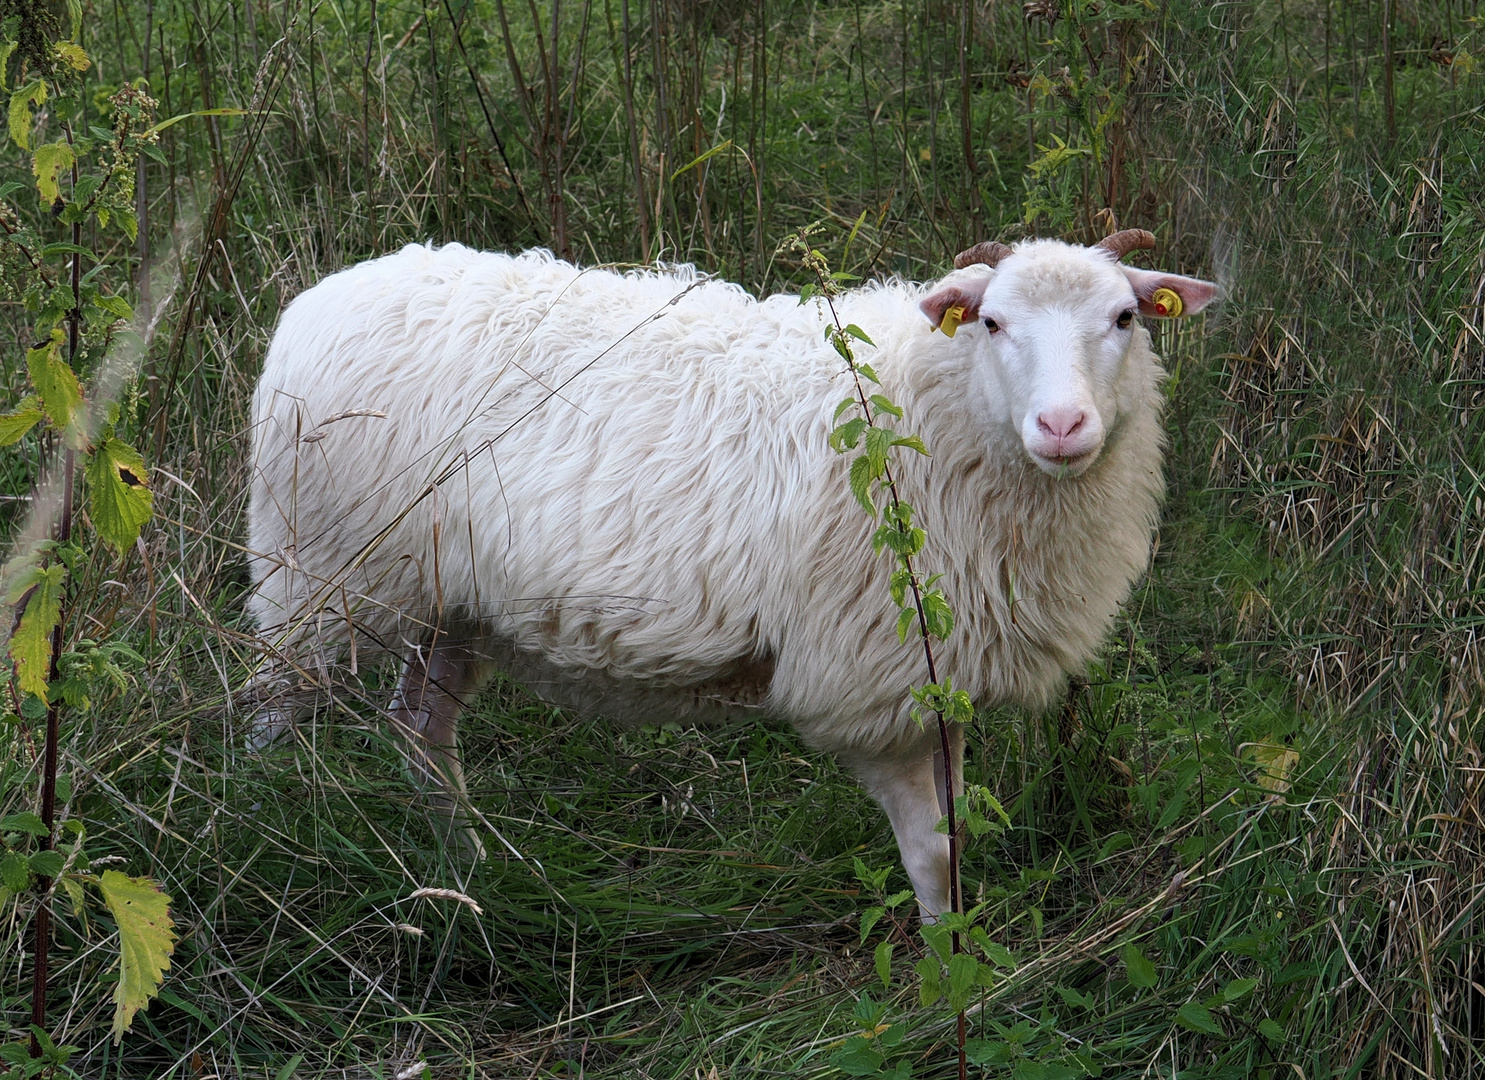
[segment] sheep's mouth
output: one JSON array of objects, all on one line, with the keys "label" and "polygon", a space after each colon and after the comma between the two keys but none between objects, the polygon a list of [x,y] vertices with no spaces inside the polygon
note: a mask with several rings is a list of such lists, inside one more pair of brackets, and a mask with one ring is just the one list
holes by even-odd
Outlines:
[{"label": "sheep's mouth", "polygon": [[1031,451],[1027,451],[1041,470],[1057,478],[1078,476],[1087,470],[1099,455],[1102,449],[1101,445],[1076,454],[1051,456],[1047,456]]}]

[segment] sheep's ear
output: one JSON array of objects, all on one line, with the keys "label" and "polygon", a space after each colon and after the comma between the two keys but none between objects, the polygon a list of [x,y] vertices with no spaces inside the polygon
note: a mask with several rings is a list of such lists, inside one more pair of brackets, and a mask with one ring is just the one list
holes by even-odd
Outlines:
[{"label": "sheep's ear", "polygon": [[1193,278],[1120,266],[1136,293],[1141,314],[1160,318],[1189,316],[1198,313],[1215,299],[1218,289],[1214,283]]},{"label": "sheep's ear", "polygon": [[[941,284],[920,301],[920,308],[934,329],[942,329],[951,338],[958,325],[978,320],[979,310],[988,282],[986,278],[980,281],[954,281]],[[946,321],[946,314],[951,312],[955,314]]]}]

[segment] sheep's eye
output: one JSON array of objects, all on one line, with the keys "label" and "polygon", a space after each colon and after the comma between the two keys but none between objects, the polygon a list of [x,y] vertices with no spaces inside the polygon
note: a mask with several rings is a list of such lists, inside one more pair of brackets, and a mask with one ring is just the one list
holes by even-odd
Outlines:
[{"label": "sheep's eye", "polygon": [[999,324],[994,319],[986,318],[984,323],[988,331],[992,334],[997,333],[1000,329]]},{"label": "sheep's eye", "polygon": [[1127,309],[1119,314],[1116,320],[1117,327],[1121,329],[1126,329],[1130,327],[1134,313],[1132,309]]}]

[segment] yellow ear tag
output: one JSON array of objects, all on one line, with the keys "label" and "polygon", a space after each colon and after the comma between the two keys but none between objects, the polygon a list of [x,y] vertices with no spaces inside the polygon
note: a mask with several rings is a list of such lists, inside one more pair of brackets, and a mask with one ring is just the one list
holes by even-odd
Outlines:
[{"label": "yellow ear tag", "polygon": [[1182,314],[1184,307],[1183,302],[1179,294],[1168,288],[1159,288],[1153,294],[1150,301],[1158,316],[1170,318],[1178,317]]},{"label": "yellow ear tag", "polygon": [[939,328],[947,337],[953,338],[966,313],[966,307],[959,305],[948,307],[944,313]]}]

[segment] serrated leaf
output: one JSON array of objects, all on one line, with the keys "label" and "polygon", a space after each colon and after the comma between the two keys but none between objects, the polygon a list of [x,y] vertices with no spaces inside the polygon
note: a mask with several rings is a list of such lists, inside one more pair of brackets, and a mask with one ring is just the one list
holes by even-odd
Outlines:
[{"label": "serrated leaf", "polygon": [[876,972],[885,990],[890,987],[892,958],[895,945],[889,941],[881,941],[874,951],[874,963]]},{"label": "serrated leaf", "polygon": [[1261,787],[1277,794],[1283,794],[1290,789],[1290,774],[1301,758],[1299,752],[1288,746],[1275,737],[1271,736],[1265,740],[1248,744],[1242,747],[1259,768],[1258,782]]},{"label": "serrated leaf", "polygon": [[0,446],[8,446],[20,440],[41,420],[43,415],[38,397],[28,396],[20,402],[15,410],[0,416]]},{"label": "serrated leaf", "polygon": [[931,456],[922,439],[916,435],[910,435],[897,438],[893,440],[892,445],[907,447],[925,456]]},{"label": "serrated leaf", "polygon": [[846,1040],[845,1048],[831,1057],[831,1064],[848,1075],[866,1077],[877,1076],[885,1059],[883,1055],[872,1047],[869,1040],[860,1036],[854,1036]]},{"label": "serrated leaf", "polygon": [[914,894],[913,889],[904,889],[886,898],[885,905],[888,909],[894,909],[904,902],[913,898]]},{"label": "serrated leaf", "polygon": [[1126,968],[1128,979],[1131,984],[1139,987],[1150,988],[1156,986],[1157,978],[1155,966],[1132,942],[1124,947],[1121,955]]},{"label": "serrated leaf", "polygon": [[81,46],[70,40],[56,43],[55,49],[59,58],[75,71],[86,71],[91,64],[91,60]]},{"label": "serrated leaf", "polygon": [[874,394],[869,397],[870,402],[874,405],[881,411],[886,412],[900,419],[903,417],[903,410],[888,398],[881,394]]},{"label": "serrated leaf", "polygon": [[897,634],[901,643],[905,643],[909,633],[916,620],[916,611],[912,608],[903,608],[899,613],[896,626]]},{"label": "serrated leaf", "polygon": [[[137,216],[132,211],[116,207],[113,211],[113,217],[116,222],[123,230],[132,242],[137,240],[138,234]],[[158,157],[163,162],[163,157],[158,155],[158,150],[151,144],[145,144],[144,148],[147,154]]]},{"label": "serrated leaf", "polygon": [[1282,1042],[1284,1038],[1284,1031],[1280,1024],[1270,1018],[1266,1018],[1258,1023],[1258,1031],[1266,1038],[1273,1042]]},{"label": "serrated leaf", "polygon": [[835,411],[832,417],[832,423],[838,420],[843,413],[856,404],[856,398],[852,397],[847,397],[840,402]]},{"label": "serrated leaf", "polygon": [[864,945],[875,925],[885,915],[885,907],[875,906],[865,910],[861,915],[860,926],[860,943]]},{"label": "serrated leaf", "polygon": [[31,870],[40,876],[48,878],[55,878],[61,873],[65,863],[65,857],[61,852],[54,850],[42,850],[31,854],[28,861]]},{"label": "serrated leaf", "polygon": [[949,958],[953,954],[952,945],[952,938],[949,930],[940,924],[920,926],[920,936],[941,961],[947,963]]},{"label": "serrated leaf", "polygon": [[39,146],[34,152],[32,165],[38,193],[43,204],[49,206],[56,201],[60,194],[57,175],[60,170],[71,167],[77,160],[72,146],[63,140]]},{"label": "serrated leaf", "polygon": [[0,860],[0,884],[14,893],[24,892],[29,886],[30,882],[29,867],[26,858],[17,852],[8,852]]},{"label": "serrated leaf", "polygon": [[136,450],[114,437],[109,437],[98,445],[88,463],[86,473],[91,495],[90,501],[92,522],[99,535],[120,554],[133,546],[143,525],[150,520],[153,512],[153,496],[142,457]]},{"label": "serrated leaf", "polygon": [[10,99],[8,119],[9,134],[13,141],[23,149],[29,150],[29,137],[32,121],[30,106],[33,102],[39,105],[46,101],[46,85],[38,78],[13,92]]},{"label": "serrated leaf", "polygon": [[848,449],[853,449],[859,444],[861,434],[867,429],[867,422],[864,417],[856,417],[841,424],[832,431],[829,442],[832,448],[841,453]]},{"label": "serrated leaf", "polygon": [[43,702],[47,701],[51,662],[52,632],[60,617],[60,605],[67,574],[65,565],[55,564],[48,567],[33,567],[24,572],[17,581],[10,598],[12,603],[18,602],[28,589],[33,588],[20,621],[11,638],[8,651],[15,663],[16,681],[19,688]]},{"label": "serrated leaf", "polygon": [[869,345],[875,346],[874,342],[860,327],[853,323],[844,326],[844,332]]},{"label": "serrated leaf", "polygon": [[1226,1034],[1223,1028],[1217,1024],[1209,1010],[1195,1001],[1188,1001],[1177,1010],[1177,1021],[1190,1030],[1201,1033],[1221,1036]]},{"label": "serrated leaf", "polygon": [[28,811],[8,815],[0,820],[0,832],[20,832],[35,836],[47,836],[50,832],[38,814]]},{"label": "serrated leaf", "polygon": [[27,365],[32,384],[37,391],[43,408],[56,426],[66,431],[81,417],[82,395],[76,375],[59,353],[64,335],[60,328],[55,328],[48,339],[27,351]]},{"label": "serrated leaf", "polygon": [[871,365],[858,361],[856,365],[856,369],[859,373],[870,381],[875,384],[880,385],[880,380]]},{"label": "serrated leaf", "polygon": [[112,1030],[115,1046],[132,1023],[134,1015],[157,994],[170,961],[176,939],[169,909],[170,898],[147,878],[133,878],[112,870],[105,870],[98,882],[100,892],[119,929],[120,941],[120,975],[113,997],[116,1006]]},{"label": "serrated leaf", "polygon": [[870,491],[870,486],[875,478],[868,455],[863,454],[853,460],[850,471],[849,480],[851,492],[866,512],[874,519],[877,515],[877,509]]},{"label": "serrated leaf", "polygon": [[921,958],[914,967],[920,979],[919,995],[922,1006],[931,1006],[943,996],[941,986],[941,969],[938,959],[930,956]]}]

